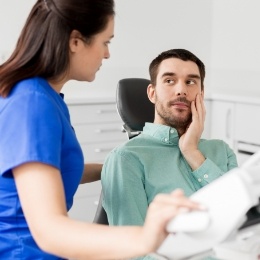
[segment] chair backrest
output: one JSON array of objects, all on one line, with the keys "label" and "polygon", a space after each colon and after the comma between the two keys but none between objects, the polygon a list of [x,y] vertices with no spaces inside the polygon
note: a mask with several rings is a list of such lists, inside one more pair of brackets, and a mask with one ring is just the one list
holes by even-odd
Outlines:
[{"label": "chair backrest", "polygon": [[[127,134],[129,139],[130,139],[141,133],[146,121],[147,122],[153,122],[154,118],[154,106],[148,98],[147,93],[147,88],[150,82],[149,80],[141,78],[127,78],[125,79],[121,79],[118,83],[116,94],[116,99],[117,109],[120,116],[124,124],[123,127],[124,130]],[[107,214],[102,206],[102,202],[103,194],[101,190],[101,192],[98,207],[93,222],[95,223],[108,225]]]},{"label": "chair backrest", "polygon": [[97,208],[94,218],[93,222],[98,224],[102,224],[106,225],[110,224],[108,222],[107,215],[102,205],[102,200],[103,196],[102,189],[101,192]]},{"label": "chair backrest", "polygon": [[147,88],[150,82],[148,79],[138,78],[124,78],[126,79],[121,79],[118,83],[116,95],[116,99],[117,109],[119,114],[121,118],[124,123],[123,128],[127,133],[129,139],[139,134],[142,130],[144,126],[145,122],[153,122],[154,118],[154,104],[152,104],[148,98],[147,93]]}]

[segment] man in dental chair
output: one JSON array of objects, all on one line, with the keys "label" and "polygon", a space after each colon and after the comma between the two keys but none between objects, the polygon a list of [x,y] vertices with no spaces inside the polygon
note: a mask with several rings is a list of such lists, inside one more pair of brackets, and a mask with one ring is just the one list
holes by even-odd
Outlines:
[{"label": "man in dental chair", "polygon": [[[149,68],[151,84],[147,87],[148,98],[155,106],[155,115],[153,123],[146,123],[142,133],[113,150],[107,158],[104,164],[101,176],[102,186],[104,196],[103,206],[107,214],[110,225],[143,225],[146,213],[150,203],[157,193],[168,193],[180,187],[188,197],[237,166],[236,156],[230,147],[224,142],[220,140],[206,140],[200,138],[203,132],[206,113],[204,103],[204,88],[205,68],[203,63],[192,53],[183,49],[172,49],[162,53],[152,61]],[[153,259],[148,255],[144,259]]]}]

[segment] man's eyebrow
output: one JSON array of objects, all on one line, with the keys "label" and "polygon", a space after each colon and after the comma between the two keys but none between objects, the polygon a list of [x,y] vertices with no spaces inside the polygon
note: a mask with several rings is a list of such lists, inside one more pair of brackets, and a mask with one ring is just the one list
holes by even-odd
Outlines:
[{"label": "man's eyebrow", "polygon": [[201,79],[200,75],[196,74],[188,74],[187,77],[197,79]]},{"label": "man's eyebrow", "polygon": [[170,72],[166,72],[162,74],[161,78],[163,78],[169,76],[175,76],[176,74],[177,73]]},{"label": "man's eyebrow", "polygon": [[[176,73],[170,72],[166,72],[162,74],[161,78],[163,78],[169,76],[176,76]],[[196,74],[188,74],[187,76],[188,78],[201,79],[200,75]]]}]

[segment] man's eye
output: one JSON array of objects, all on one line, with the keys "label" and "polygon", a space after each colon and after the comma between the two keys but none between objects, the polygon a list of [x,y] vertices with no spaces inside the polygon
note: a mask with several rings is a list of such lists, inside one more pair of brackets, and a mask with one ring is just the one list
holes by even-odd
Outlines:
[{"label": "man's eye", "polygon": [[174,82],[174,80],[172,79],[168,79],[165,81],[169,84],[173,84]]},{"label": "man's eye", "polygon": [[192,80],[187,80],[187,84],[190,85],[196,84],[196,81]]}]

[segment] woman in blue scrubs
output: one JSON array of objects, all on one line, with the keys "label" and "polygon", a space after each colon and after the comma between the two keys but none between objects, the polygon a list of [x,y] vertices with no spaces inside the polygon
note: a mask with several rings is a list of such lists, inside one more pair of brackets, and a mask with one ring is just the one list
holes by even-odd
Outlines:
[{"label": "woman in blue scrubs", "polygon": [[67,213],[73,202],[73,197],[79,184],[99,179],[102,165],[94,164],[84,165],[83,155],[70,121],[69,113],[61,92],[64,84],[70,80],[86,81],[92,82],[104,59],[108,59],[110,55],[108,46],[114,34],[114,0],[37,0],[30,13],[12,55],[0,68],[0,259],[22,259],[118,259],[144,255],[156,250],[166,236],[165,226],[168,220],[175,216],[181,208],[196,209],[200,206],[188,200],[180,190],[172,194],[157,196],[149,210],[144,227],[111,227],[77,221],[69,218]]}]

